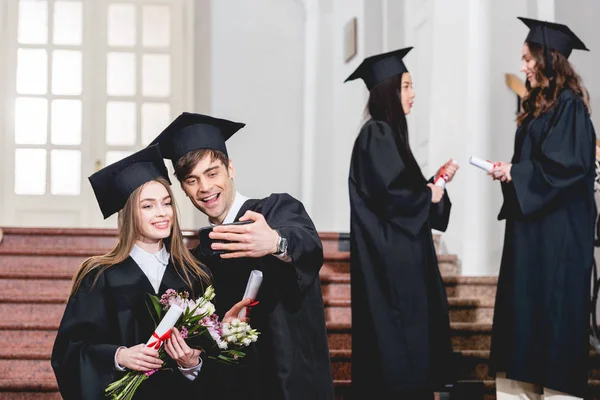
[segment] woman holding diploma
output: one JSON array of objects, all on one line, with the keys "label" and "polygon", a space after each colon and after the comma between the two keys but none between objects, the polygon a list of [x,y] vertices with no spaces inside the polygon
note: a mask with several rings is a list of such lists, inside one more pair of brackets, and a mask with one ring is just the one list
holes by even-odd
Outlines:
[{"label": "woman holding diploma", "polygon": [[491,373],[496,374],[497,399],[511,399],[526,395],[538,397],[543,391],[545,399],[570,399],[583,398],[587,387],[588,333],[590,305],[590,274],[593,261],[594,223],[595,132],[589,114],[589,96],[579,77],[567,59],[573,49],[588,50],[578,37],[565,25],[520,18],[530,29],[522,50],[522,72],[526,73],[528,93],[523,100],[523,108],[519,115],[514,154],[511,163],[500,163],[489,174],[502,182],[504,202],[498,218],[506,220],[505,238],[496,299],[491,354]]},{"label": "woman holding diploma", "polygon": [[[52,355],[52,364],[63,400],[78,400],[105,399],[105,389],[124,370],[150,372],[162,366],[157,350],[144,346],[156,328],[147,305],[148,294],[160,295],[168,289],[187,290],[194,298],[203,293],[203,287],[210,283],[210,277],[185,247],[177,219],[177,215],[166,168],[157,147],[153,146],[132,155],[97,172],[89,178],[105,219],[119,211],[118,242],[108,254],[88,258],[74,277],[72,291],[55,342]],[[138,389],[135,399],[164,399],[179,395],[192,395],[197,388],[194,383],[202,365],[199,352],[188,347],[178,331],[173,329],[170,337],[162,343],[170,358],[167,362],[169,369],[151,375]],[[233,312],[237,313],[248,302],[241,302]]]},{"label": "woman holding diploma", "polygon": [[[410,112],[414,97],[411,77],[402,59],[412,48],[408,48],[367,58],[347,80],[363,79],[370,92],[367,108],[370,118],[362,127],[353,149],[349,178],[351,213],[351,258],[352,292],[352,392],[357,400],[372,397],[373,388],[382,389],[389,398],[433,399],[433,391],[438,384],[445,383],[451,351],[447,297],[437,264],[431,229],[444,231],[447,227],[451,204],[445,189],[425,180],[410,148],[405,114]],[[446,182],[451,181],[458,167],[450,161],[442,167]]]}]

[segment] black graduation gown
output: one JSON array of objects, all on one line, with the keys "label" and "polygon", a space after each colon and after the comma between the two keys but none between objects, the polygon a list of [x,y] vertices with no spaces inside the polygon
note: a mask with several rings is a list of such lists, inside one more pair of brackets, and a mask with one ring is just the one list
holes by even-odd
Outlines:
[{"label": "black graduation gown", "polygon": [[353,148],[349,179],[351,214],[352,345],[352,391],[358,399],[367,398],[375,387],[390,395],[422,389],[430,389],[449,380],[445,375],[448,371],[452,352],[450,339],[447,297],[439,270],[431,233],[432,228],[443,231],[447,228],[451,204],[446,192],[441,202],[434,205],[431,201],[431,192],[422,176],[414,184],[415,178],[411,177],[397,148],[393,130],[385,122],[370,120],[362,128]]},{"label": "black graduation gown", "polygon": [[255,269],[263,271],[263,282],[257,298],[261,303],[251,310],[251,325],[261,332],[258,341],[248,352],[242,368],[214,368],[221,371],[215,379],[220,383],[214,387],[228,389],[217,394],[217,398],[245,399],[276,400],[329,400],[333,398],[333,385],[319,273],[323,260],[322,244],[313,223],[300,202],[287,194],[273,194],[261,200],[251,199],[246,201],[236,216],[236,221],[248,210],[262,214],[271,228],[276,229],[288,242],[288,253],[292,259],[292,263],[286,263],[271,255],[256,259],[248,258],[224,260],[219,257],[203,257],[198,246],[194,251],[195,255],[210,268],[213,275],[216,295],[214,302],[220,316],[242,299],[251,270]]},{"label": "black graduation gown", "polygon": [[582,398],[587,385],[588,334],[590,291],[590,278],[593,256],[595,209],[593,196],[595,147],[595,133],[587,111],[581,99],[569,90],[564,90],[551,110],[522,124],[516,134],[511,183],[502,185],[505,200],[498,219],[506,219],[505,239],[496,299],[491,354],[491,371],[506,372],[508,378],[537,384]]},{"label": "black graduation gown", "polygon": [[[80,288],[69,300],[59,328],[53,349],[51,361],[62,397],[66,400],[80,400],[105,399],[104,390],[113,381],[123,376],[124,372],[120,372],[115,369],[114,358],[117,348],[121,346],[131,347],[147,341],[156,328],[146,305],[148,298],[147,293],[155,294],[154,289],[143,272],[130,256],[125,261],[109,268],[99,276],[96,284],[92,289],[95,273],[88,274],[83,280]],[[162,370],[152,375],[141,385],[136,394],[136,399],[166,399],[181,395],[189,395],[199,393],[204,367],[193,382],[183,376],[172,359],[168,358],[168,366],[173,370]],[[196,281],[191,291],[177,273],[170,262],[165,271],[160,287],[160,295],[170,288],[193,292],[196,297],[203,293],[202,284]]]}]

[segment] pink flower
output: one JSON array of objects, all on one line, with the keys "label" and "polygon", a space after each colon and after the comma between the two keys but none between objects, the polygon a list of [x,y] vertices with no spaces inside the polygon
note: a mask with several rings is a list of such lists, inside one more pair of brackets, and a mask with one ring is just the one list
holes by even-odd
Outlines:
[{"label": "pink flower", "polygon": [[158,371],[160,369],[156,369],[143,373],[148,377],[149,377]]},{"label": "pink flower", "polygon": [[188,336],[188,329],[184,326],[180,328],[180,333],[183,339],[186,339]]}]

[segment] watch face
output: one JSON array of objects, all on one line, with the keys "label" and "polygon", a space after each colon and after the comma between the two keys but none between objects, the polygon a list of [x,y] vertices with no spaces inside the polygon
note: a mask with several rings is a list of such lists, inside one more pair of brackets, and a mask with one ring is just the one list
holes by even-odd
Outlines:
[{"label": "watch face", "polygon": [[287,249],[287,240],[288,239],[282,238],[280,242],[280,250],[283,254]]},{"label": "watch face", "polygon": [[277,249],[277,254],[284,254],[287,249],[287,241],[285,238],[281,237],[279,238]]}]

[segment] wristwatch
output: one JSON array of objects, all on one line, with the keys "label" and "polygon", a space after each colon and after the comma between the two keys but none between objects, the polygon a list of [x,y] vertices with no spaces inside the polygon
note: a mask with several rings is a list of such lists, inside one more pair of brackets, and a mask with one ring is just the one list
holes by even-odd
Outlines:
[{"label": "wristwatch", "polygon": [[288,245],[287,239],[281,236],[277,230],[276,232],[278,233],[279,237],[277,245],[277,249],[274,255],[281,255],[285,253],[286,253]]}]

